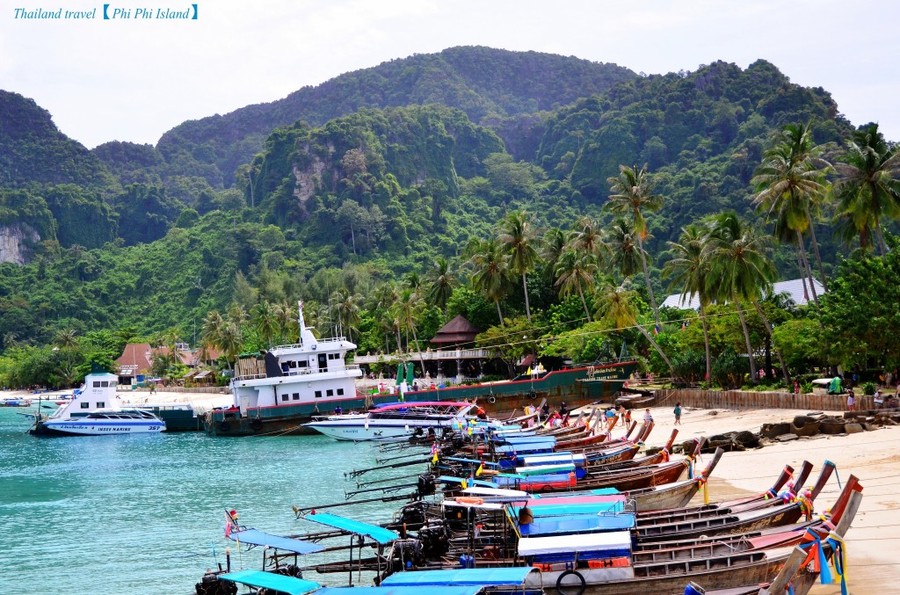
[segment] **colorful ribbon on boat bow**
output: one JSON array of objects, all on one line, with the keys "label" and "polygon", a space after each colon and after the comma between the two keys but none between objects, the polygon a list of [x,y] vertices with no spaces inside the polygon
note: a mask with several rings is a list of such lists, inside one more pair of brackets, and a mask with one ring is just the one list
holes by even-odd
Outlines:
[{"label": "colorful ribbon on boat bow", "polygon": [[840,578],[842,595],[848,595],[846,580],[846,545],[842,538],[831,532],[825,540],[824,544],[816,532],[809,528],[806,533],[812,537],[812,541],[800,545],[804,549],[810,549],[802,566],[813,563],[813,570],[820,572],[820,584],[832,584],[835,582],[823,546],[826,543],[832,552],[832,563],[835,575]]}]

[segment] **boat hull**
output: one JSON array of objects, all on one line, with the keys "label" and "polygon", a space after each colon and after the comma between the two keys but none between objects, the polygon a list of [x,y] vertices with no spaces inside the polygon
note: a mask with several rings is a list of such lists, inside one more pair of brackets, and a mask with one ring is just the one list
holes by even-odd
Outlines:
[{"label": "boat hull", "polygon": [[157,434],[165,430],[165,423],[155,421],[127,423],[98,423],[87,420],[72,419],[60,421],[42,421],[37,423],[30,433],[37,436],[91,436],[137,434]]}]

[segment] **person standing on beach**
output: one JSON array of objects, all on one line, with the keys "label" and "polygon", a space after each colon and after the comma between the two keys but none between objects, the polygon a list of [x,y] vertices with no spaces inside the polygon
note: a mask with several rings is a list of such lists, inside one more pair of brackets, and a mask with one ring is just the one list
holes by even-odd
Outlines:
[{"label": "person standing on beach", "polygon": [[855,394],[852,388],[848,390],[847,405],[849,411],[856,411],[856,405]]},{"label": "person standing on beach", "polygon": [[645,414],[644,415],[643,420],[645,424],[652,423],[653,419],[649,408],[645,410]]},{"label": "person standing on beach", "polygon": [[680,402],[675,405],[674,411],[675,421],[674,425],[681,425],[681,418],[682,410]]}]

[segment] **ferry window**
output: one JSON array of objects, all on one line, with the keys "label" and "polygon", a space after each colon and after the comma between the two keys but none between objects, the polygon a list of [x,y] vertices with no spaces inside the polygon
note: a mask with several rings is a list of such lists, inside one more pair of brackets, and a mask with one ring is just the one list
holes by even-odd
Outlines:
[{"label": "ferry window", "polygon": [[327,391],[326,395],[330,397],[330,396],[334,396],[334,390],[332,389],[327,389]]},{"label": "ferry window", "polygon": [[337,395],[340,395],[338,396],[344,395],[344,389],[342,388],[338,388],[337,391]]},{"label": "ferry window", "polygon": [[96,408],[105,408],[105,402],[97,402],[96,404]]},{"label": "ferry window", "polygon": [[93,387],[95,388],[99,388],[100,386],[100,381],[93,381]]},{"label": "ferry window", "polygon": [[308,367],[308,362],[304,360],[302,361],[300,361],[296,362],[298,368],[303,368]]},{"label": "ferry window", "polygon": [[289,361],[289,364],[288,364],[290,368],[296,368],[297,366],[297,365],[296,361]]},{"label": "ferry window", "polygon": [[108,387],[109,385],[108,381],[101,381],[100,386],[104,388]]},{"label": "ferry window", "polygon": [[294,401],[298,401],[300,398],[300,394],[298,393],[293,393],[293,399]]},{"label": "ferry window", "polygon": [[80,404],[80,408],[83,409],[90,409],[90,403],[88,402],[83,402]]},{"label": "ferry window", "polygon": [[322,396],[322,391],[318,390],[316,391],[315,392],[315,398],[321,398]]},{"label": "ferry window", "polygon": [[285,402],[289,400],[289,395],[287,394],[282,394],[281,397],[283,402]]}]

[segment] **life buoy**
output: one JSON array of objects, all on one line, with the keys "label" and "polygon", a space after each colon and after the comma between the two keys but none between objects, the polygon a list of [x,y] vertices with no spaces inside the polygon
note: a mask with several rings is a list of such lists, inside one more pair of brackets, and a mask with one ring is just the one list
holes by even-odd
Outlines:
[{"label": "life buoy", "polygon": [[[565,571],[560,574],[556,582],[556,589],[559,595],[581,595],[584,593],[586,586],[585,578],[579,572],[570,569]],[[579,583],[563,585],[563,580],[569,576],[575,576],[578,582]]]},{"label": "life buoy", "polygon": [[224,420],[220,422],[219,426],[219,430],[222,432],[228,432],[230,429],[230,425],[228,421]]},{"label": "life buoy", "polygon": [[259,418],[254,418],[251,422],[251,427],[254,431],[258,431],[262,429],[263,427],[263,423],[261,419]]},{"label": "life buoy", "polygon": [[532,400],[534,400],[536,397],[537,396],[535,390],[534,392],[533,390],[528,393],[528,398]]},{"label": "life buoy", "polygon": [[494,396],[490,396],[488,399],[488,402],[492,404],[496,403],[496,399]]}]

